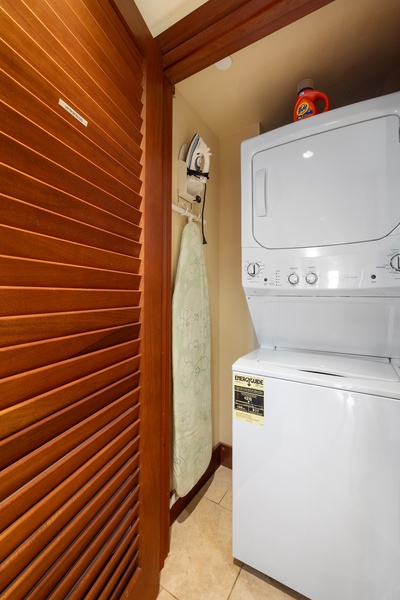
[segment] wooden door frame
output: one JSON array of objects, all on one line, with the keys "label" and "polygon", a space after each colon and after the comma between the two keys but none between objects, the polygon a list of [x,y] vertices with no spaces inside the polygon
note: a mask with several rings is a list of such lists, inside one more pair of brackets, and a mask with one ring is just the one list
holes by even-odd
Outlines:
[{"label": "wooden door frame", "polygon": [[207,2],[160,34],[155,39],[163,56],[164,73],[173,85],[230,55],[332,2],[334,0],[208,0]]},{"label": "wooden door frame", "polygon": [[[135,594],[142,598],[153,582],[150,578],[156,567],[160,570],[169,551],[170,438],[171,381],[171,207],[172,153],[172,106],[173,88],[163,74],[161,53],[136,6],[131,0],[110,0],[145,58],[145,73],[144,156],[143,160],[144,176],[144,221],[151,221],[151,228],[144,226],[143,255],[143,273],[152,273],[151,277],[143,277],[143,322],[142,397],[143,414],[142,427],[143,458],[152,462],[153,475],[150,488],[144,490],[145,509],[153,518],[144,519],[145,526],[151,529],[150,536],[158,542],[158,548],[150,548],[143,557],[143,561],[152,565],[147,571],[150,577],[143,577],[139,586],[135,588]],[[159,439],[159,445],[154,448],[154,439]]]}]

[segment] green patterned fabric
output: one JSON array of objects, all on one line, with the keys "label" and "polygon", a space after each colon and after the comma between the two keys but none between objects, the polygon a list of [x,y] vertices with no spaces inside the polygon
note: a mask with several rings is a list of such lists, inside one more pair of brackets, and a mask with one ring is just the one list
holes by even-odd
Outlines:
[{"label": "green patterned fabric", "polygon": [[179,497],[185,496],[205,472],[211,460],[212,446],[210,356],[210,316],[207,279],[203,248],[199,228],[194,222],[188,222],[183,231],[172,306],[173,331],[172,338],[173,382],[173,456],[174,488]]}]

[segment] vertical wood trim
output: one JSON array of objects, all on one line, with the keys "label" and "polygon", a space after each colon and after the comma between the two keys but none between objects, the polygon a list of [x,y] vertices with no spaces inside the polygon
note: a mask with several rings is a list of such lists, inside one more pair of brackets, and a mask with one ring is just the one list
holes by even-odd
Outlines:
[{"label": "vertical wood trim", "polygon": [[161,518],[160,565],[161,569],[169,551],[169,521],[170,461],[171,448],[170,429],[171,401],[172,388],[171,383],[171,343],[172,329],[171,318],[172,310],[171,257],[171,240],[172,234],[171,230],[172,214],[172,115],[173,89],[164,76],[163,93],[163,196],[162,200],[163,220],[163,280],[164,284],[163,295],[163,339],[162,350],[163,354],[162,403],[161,463]]},{"label": "vertical wood trim", "polygon": [[[162,74],[162,61],[160,52],[149,32],[136,6],[129,0],[111,0],[121,19],[134,37],[135,42],[146,57],[144,155],[145,177],[144,190],[144,242],[143,267],[145,272],[151,273],[151,277],[144,278],[143,297],[144,304],[143,321],[142,396],[142,413],[143,453],[154,474],[153,487],[144,488],[146,511],[142,515],[147,532],[158,539],[158,550],[154,545],[149,553],[145,553],[127,588],[129,598],[157,598],[158,588],[149,574],[157,571],[157,578],[169,550],[170,429],[171,357],[171,278],[170,274],[171,236],[172,122],[172,88]],[[146,447],[146,432],[150,435],[149,439],[159,439],[158,447]],[[146,237],[146,223],[151,220],[151,234]],[[158,506],[153,505],[157,494]],[[152,333],[145,335],[152,329]]]},{"label": "vertical wood trim", "polygon": [[141,481],[142,497],[140,516],[143,538],[152,540],[152,544],[143,545],[141,549],[139,567],[142,567],[142,575],[136,585],[132,598],[157,598],[159,584],[160,542],[160,526],[161,518],[160,503],[161,493],[160,456],[162,428],[162,414],[161,409],[163,394],[161,383],[163,370],[162,342],[163,320],[162,302],[163,290],[163,234],[162,176],[163,166],[162,162],[163,82],[161,56],[154,42],[149,42],[146,49],[146,62],[144,87],[145,95],[144,159],[143,252],[143,272],[150,275],[143,278],[143,320],[142,397],[141,405],[143,470],[147,470],[148,476]]}]

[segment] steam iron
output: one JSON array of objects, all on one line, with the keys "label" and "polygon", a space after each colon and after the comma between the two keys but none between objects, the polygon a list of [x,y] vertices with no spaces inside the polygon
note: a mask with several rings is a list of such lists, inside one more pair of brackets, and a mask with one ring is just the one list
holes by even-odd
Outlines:
[{"label": "steam iron", "polygon": [[209,169],[211,152],[199,134],[195,134],[190,142],[189,146],[183,145],[180,151],[178,161],[178,197],[185,201],[200,203],[202,200],[201,196],[203,193],[203,203],[201,219],[202,225],[203,244],[207,243],[204,234],[204,212],[206,196],[206,184],[209,177]]},{"label": "steam iron", "polygon": [[211,156],[210,150],[202,139],[199,134],[195,134],[189,145],[186,158],[187,174],[190,178],[194,177],[202,183],[206,183],[209,176],[210,155]]},{"label": "steam iron", "polygon": [[192,139],[189,145],[185,144],[180,149],[178,161],[178,196],[185,201],[194,202],[201,202],[201,197],[205,192],[205,186],[209,176],[209,169],[211,152],[199,134],[195,134]]}]

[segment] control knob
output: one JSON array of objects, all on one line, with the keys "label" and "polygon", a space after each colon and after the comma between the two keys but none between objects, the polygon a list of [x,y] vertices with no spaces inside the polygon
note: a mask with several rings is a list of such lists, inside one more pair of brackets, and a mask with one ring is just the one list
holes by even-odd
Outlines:
[{"label": "control knob", "polygon": [[248,264],[247,268],[247,272],[249,276],[254,277],[258,274],[260,270],[260,266],[258,263],[252,262]]},{"label": "control knob", "polygon": [[288,280],[291,285],[297,285],[299,282],[299,278],[297,274],[296,273],[292,273],[288,276]]},{"label": "control knob", "polygon": [[400,271],[400,254],[396,254],[391,258],[390,263],[390,265],[394,270],[399,271]]},{"label": "control knob", "polygon": [[307,274],[305,278],[306,282],[311,285],[316,284],[318,280],[318,277],[316,273],[311,272]]}]

